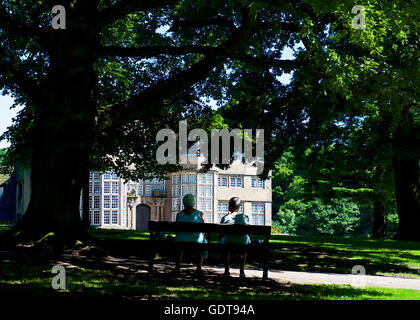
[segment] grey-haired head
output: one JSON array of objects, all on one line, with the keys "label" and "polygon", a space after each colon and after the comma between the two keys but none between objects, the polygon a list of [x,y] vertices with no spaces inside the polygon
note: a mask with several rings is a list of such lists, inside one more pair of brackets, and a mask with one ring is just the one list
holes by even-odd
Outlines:
[{"label": "grey-haired head", "polygon": [[191,194],[186,194],[183,198],[183,203],[184,207],[194,207],[195,203],[195,199],[193,195]]}]

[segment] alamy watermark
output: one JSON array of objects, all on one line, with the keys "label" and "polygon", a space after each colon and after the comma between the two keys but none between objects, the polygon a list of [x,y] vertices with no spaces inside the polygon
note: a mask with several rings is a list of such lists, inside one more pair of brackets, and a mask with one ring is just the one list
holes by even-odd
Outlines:
[{"label": "alamy watermark", "polygon": [[352,269],[352,277],[351,286],[354,287],[366,287],[366,271],[363,265],[354,265]]},{"label": "alamy watermark", "polygon": [[[158,147],[156,154],[156,159],[159,164],[177,164],[177,135],[179,144],[178,149],[179,164],[185,164],[197,162],[197,155],[203,158],[202,164],[231,164],[231,154],[233,154],[233,160],[241,160],[245,163],[251,164],[257,167],[257,175],[262,174],[264,167],[264,129],[256,129],[255,136],[255,156],[253,156],[253,129],[234,129],[230,131],[226,129],[218,130],[212,128],[210,141],[211,145],[211,156],[209,157],[208,146],[209,140],[207,132],[203,129],[198,128],[191,130],[188,134],[188,127],[187,120],[179,121],[179,127],[178,136],[172,129],[162,129],[157,133],[156,140],[158,142],[166,141]],[[188,149],[188,141],[196,142]],[[233,139],[233,153],[231,153],[231,139]],[[220,156],[220,149],[222,152]]]},{"label": "alamy watermark", "polygon": [[357,15],[353,17],[352,22],[352,27],[355,29],[366,29],[366,17],[365,8],[361,5],[355,5],[352,9],[352,13]]},{"label": "alamy watermark", "polygon": [[58,290],[65,290],[66,288],[66,271],[64,266],[60,265],[54,265],[51,271],[53,274],[57,274],[52,279],[51,284],[53,289]]}]

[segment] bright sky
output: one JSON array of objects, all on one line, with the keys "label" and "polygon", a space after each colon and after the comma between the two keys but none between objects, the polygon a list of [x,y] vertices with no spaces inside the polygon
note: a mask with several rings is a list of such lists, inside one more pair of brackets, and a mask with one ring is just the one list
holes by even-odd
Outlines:
[{"label": "bright sky", "polygon": [[[11,109],[10,108],[13,104],[13,98],[9,96],[4,96],[0,95],[0,136],[5,132],[10,125],[12,125],[12,119],[16,116],[17,112],[21,110],[23,108],[21,106]],[[0,148],[4,148],[9,146],[10,145],[8,141],[4,140],[0,141]]]}]

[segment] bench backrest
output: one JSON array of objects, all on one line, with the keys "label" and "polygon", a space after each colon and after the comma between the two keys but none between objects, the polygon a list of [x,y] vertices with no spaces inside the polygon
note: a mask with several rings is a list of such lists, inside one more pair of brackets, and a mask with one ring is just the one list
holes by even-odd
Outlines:
[{"label": "bench backrest", "polygon": [[269,236],[271,233],[271,226],[240,225],[227,225],[223,224],[203,223],[195,223],[175,222],[153,221],[149,221],[149,231],[161,231],[184,232],[204,232],[226,234],[237,234],[260,235]]}]

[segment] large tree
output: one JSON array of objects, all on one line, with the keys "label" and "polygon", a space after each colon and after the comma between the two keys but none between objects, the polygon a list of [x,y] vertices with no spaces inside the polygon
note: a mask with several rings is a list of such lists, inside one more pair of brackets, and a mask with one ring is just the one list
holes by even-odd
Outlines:
[{"label": "large tree", "polygon": [[[26,215],[11,231],[36,240],[48,232],[54,232],[59,241],[83,237],[85,233],[78,212],[80,192],[89,171],[93,168],[112,168],[131,177],[150,171],[163,173],[162,167],[156,165],[154,157],[156,130],[175,123],[180,116],[195,118],[201,110],[200,98],[204,96],[216,96],[227,83],[229,69],[272,68],[276,74],[292,70],[303,62],[292,60],[280,60],[281,50],[298,36],[298,12],[311,9],[311,3],[256,1],[211,1],[147,0],[133,1],[67,0],[60,2],[66,10],[66,29],[53,30],[51,10],[56,3],[52,1],[25,1],[3,0],[0,5],[0,87],[12,94],[17,102],[26,105],[15,124],[6,136],[13,142],[8,158],[30,166],[32,173],[32,195]],[[137,164],[134,171],[125,170],[133,163]]]},{"label": "large tree", "polygon": [[[337,75],[345,65],[331,59],[338,50],[358,50],[354,39],[330,37],[351,25],[353,1],[277,1],[249,0],[241,1],[157,0],[153,1],[67,0],[60,3],[66,8],[66,30],[51,28],[51,9],[56,3],[49,1],[25,1],[3,0],[0,7],[0,86],[15,97],[17,102],[26,105],[8,136],[12,141],[11,155],[17,155],[16,160],[30,163],[33,191],[27,213],[11,232],[23,231],[26,237],[36,238],[53,231],[60,240],[77,238],[84,234],[78,211],[80,190],[91,168],[112,168],[127,177],[135,177],[148,172],[163,173],[170,168],[157,166],[154,156],[156,148],[155,133],[166,126],[172,126],[181,118],[197,118],[207,111],[200,99],[210,96],[221,103],[231,101],[226,109],[234,120],[238,115],[233,111],[242,105],[248,113],[242,112],[245,128],[267,127],[271,133],[267,136],[265,174],[281,153],[288,141],[301,131],[305,119],[304,104],[299,102],[300,89],[321,79]],[[300,74],[292,88],[284,86],[277,80],[284,72]],[[281,59],[283,48],[295,48],[297,44],[303,44],[292,60]],[[324,104],[337,105],[332,96],[317,100],[319,111]],[[366,42],[376,38],[371,29],[366,35]],[[238,103],[230,98],[239,96]],[[242,87],[250,81],[251,87]],[[134,162],[134,170],[128,170]]]},{"label": "large tree", "polygon": [[[396,238],[406,240],[420,240],[418,229],[420,225],[420,183],[419,175],[420,143],[420,108],[418,97],[420,63],[419,56],[419,39],[420,31],[417,20],[420,8],[409,1],[393,4],[381,2],[368,6],[367,30],[359,34],[356,38],[354,33],[344,29],[332,36],[339,40],[337,50],[331,51],[335,44],[329,48],[328,59],[337,66],[332,70],[325,69],[331,75],[322,79],[324,85],[312,84],[312,95],[306,99],[309,121],[304,139],[297,144],[302,147],[300,155],[304,155],[305,147],[312,145],[312,154],[307,157],[305,167],[311,169],[312,181],[321,180],[330,191],[335,190],[347,196],[350,192],[354,196],[370,199],[374,205],[373,237],[384,237],[386,217],[386,206],[396,203],[399,220],[399,227]],[[328,96],[333,97],[336,103],[325,109],[319,109],[319,100],[324,100]],[[341,45],[345,38],[361,48],[358,52]],[[318,193],[322,188],[319,183],[314,185],[314,190]],[[308,92],[308,88],[303,88],[301,92]],[[368,50],[368,56],[362,51]]]},{"label": "large tree", "polygon": [[[385,230],[386,207],[396,203],[400,222],[397,238],[408,240],[419,240],[420,213],[419,154],[419,112],[418,95],[419,49],[418,7],[412,2],[369,1],[358,3],[364,6],[366,18],[364,27],[355,31],[351,16],[339,14],[339,9],[332,14],[319,15],[318,11],[302,10],[299,27],[301,36],[306,29],[312,31],[298,38],[301,43],[295,53],[296,60],[310,62],[295,68],[291,85],[285,86],[279,83],[275,74],[266,70],[237,74],[236,84],[230,88],[230,102],[222,111],[225,117],[233,119],[243,125],[251,123],[268,131],[267,144],[266,166],[271,167],[288,145],[293,145],[299,159],[305,156],[308,149],[312,151],[303,163],[312,182],[323,181],[323,189],[319,183],[313,185],[314,197],[326,190],[325,197],[349,196],[374,206],[374,237],[383,238]],[[296,47],[299,42],[290,42],[291,47]]]}]

